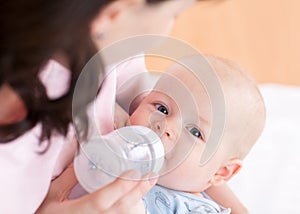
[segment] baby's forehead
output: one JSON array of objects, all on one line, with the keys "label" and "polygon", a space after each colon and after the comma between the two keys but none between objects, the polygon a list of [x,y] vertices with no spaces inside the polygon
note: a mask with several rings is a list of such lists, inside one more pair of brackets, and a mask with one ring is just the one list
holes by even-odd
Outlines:
[{"label": "baby's forehead", "polygon": [[190,69],[183,65],[176,63],[171,66],[163,73],[162,78],[163,76],[162,81],[171,81],[175,83],[178,82],[180,82],[185,85],[190,87],[191,86],[196,87],[203,90],[205,87],[205,85],[201,77],[201,72],[193,70]]},{"label": "baby's forehead", "polygon": [[184,97],[192,96],[194,100],[198,101],[198,98],[203,96],[207,96],[207,91],[204,83],[202,79],[197,76],[194,71],[192,71],[185,67],[181,65],[176,64],[168,69],[167,71],[163,73],[156,86],[155,85],[155,89],[161,89],[165,91],[171,90],[176,91],[184,96],[185,93],[187,95]]},{"label": "baby's forehead", "polygon": [[172,99],[180,110],[181,113],[186,119],[188,115],[194,122],[200,116],[203,118],[209,117],[211,113],[211,107],[210,102],[207,91],[204,86],[202,80],[198,79],[194,73],[186,68],[182,66],[175,66],[168,69],[161,77],[154,88],[154,90],[166,95]]},{"label": "baby's forehead", "polygon": [[[255,99],[259,99],[259,95],[256,91],[257,89],[256,85],[253,81],[243,70],[238,64],[229,60],[224,59],[211,56],[207,56],[207,62],[210,64],[211,68],[208,72],[214,72],[215,76],[218,80],[225,98],[228,112],[236,108],[230,108],[231,105],[240,106],[245,106],[242,108],[246,108],[249,106],[246,104],[250,104],[254,101],[247,96],[243,96],[243,93],[252,97]],[[160,80],[160,87],[165,87],[173,85],[173,90],[182,90],[182,88],[186,88],[186,92],[193,96],[197,103],[202,105],[209,101],[206,100],[207,96],[210,101],[214,96],[208,93],[207,86],[212,83],[206,80],[202,77],[207,74],[202,70],[205,66],[192,70],[185,66],[179,63],[175,63],[167,69]],[[241,109],[238,111],[246,111],[246,109]],[[175,84],[178,87],[174,87]],[[202,100],[205,99],[205,102]]]}]

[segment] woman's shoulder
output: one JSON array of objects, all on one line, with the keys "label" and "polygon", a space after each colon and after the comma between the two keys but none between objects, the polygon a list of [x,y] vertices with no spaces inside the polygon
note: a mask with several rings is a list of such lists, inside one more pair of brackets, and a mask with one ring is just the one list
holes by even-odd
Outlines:
[{"label": "woman's shoulder", "polygon": [[[41,202],[46,194],[49,187],[58,158],[65,141],[65,136],[57,135],[51,137],[52,142],[50,145],[48,140],[40,142],[41,125],[37,124],[36,126],[25,133],[21,136],[10,142],[5,144],[0,144],[0,166],[2,174],[0,181],[0,190],[1,188],[0,200],[10,202],[8,203],[3,203],[0,208],[0,213],[33,213]],[[28,200],[24,200],[25,197]]]}]

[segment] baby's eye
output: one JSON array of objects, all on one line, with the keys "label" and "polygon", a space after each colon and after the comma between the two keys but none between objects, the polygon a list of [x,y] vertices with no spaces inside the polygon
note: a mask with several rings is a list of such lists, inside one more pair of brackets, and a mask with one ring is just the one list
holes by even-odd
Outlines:
[{"label": "baby's eye", "polygon": [[157,110],[166,115],[168,115],[168,111],[166,107],[160,104],[157,104],[156,107]]},{"label": "baby's eye", "polygon": [[189,130],[192,135],[198,138],[203,139],[201,132],[196,128],[195,127],[191,127]]}]

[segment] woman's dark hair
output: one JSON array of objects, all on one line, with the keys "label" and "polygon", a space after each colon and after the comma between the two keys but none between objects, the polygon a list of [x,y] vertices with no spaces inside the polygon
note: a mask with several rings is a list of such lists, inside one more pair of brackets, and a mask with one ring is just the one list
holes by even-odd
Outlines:
[{"label": "woman's dark hair", "polygon": [[[72,119],[72,98],[76,82],[83,67],[97,51],[90,37],[90,24],[93,19],[106,4],[112,2],[112,0],[91,0],[87,1],[81,0],[28,0],[24,1],[9,0],[0,2],[0,87],[5,84],[9,85],[21,98],[26,107],[27,113],[27,117],[22,121],[15,124],[0,126],[0,142],[8,142],[18,137],[33,127],[40,121],[42,127],[41,140],[48,139],[55,132],[66,135],[70,123]],[[49,99],[46,93],[45,87],[39,79],[38,74],[48,61],[58,50],[66,54],[71,72],[71,79],[68,92],[61,97],[56,99]],[[87,118],[84,112],[88,103],[94,99],[94,95],[84,94],[76,107],[77,113],[87,125]],[[91,76],[80,86],[88,88],[98,87],[98,79]],[[160,2],[156,0],[147,0],[148,3]],[[87,130],[80,130],[84,132]]]}]

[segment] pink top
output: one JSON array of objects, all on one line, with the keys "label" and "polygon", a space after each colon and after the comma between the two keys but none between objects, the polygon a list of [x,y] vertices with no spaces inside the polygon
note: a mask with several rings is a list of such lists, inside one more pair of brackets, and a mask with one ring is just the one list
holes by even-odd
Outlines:
[{"label": "pink top", "polygon": [[[76,143],[71,125],[70,130],[66,137],[57,135],[51,137],[52,144],[47,151],[41,155],[37,153],[45,148],[46,142],[39,143],[39,135],[41,131],[41,125],[37,124],[34,128],[12,142],[4,144],[0,144],[0,167],[1,171],[0,182],[0,213],[34,213],[42,202],[47,193],[51,180],[57,176],[72,162],[76,149]],[[117,89],[120,81],[124,81],[132,75],[145,71],[144,60],[143,56],[129,61],[114,69],[106,80],[96,101],[97,109],[96,113],[101,123],[100,131],[104,133],[111,131],[113,127],[113,106],[115,101]],[[41,81],[45,84],[48,96],[52,98],[58,97],[65,93],[67,89],[70,73],[67,69],[54,60],[50,60],[46,67],[42,71],[40,77]]]}]

